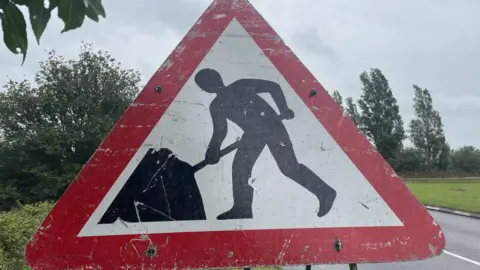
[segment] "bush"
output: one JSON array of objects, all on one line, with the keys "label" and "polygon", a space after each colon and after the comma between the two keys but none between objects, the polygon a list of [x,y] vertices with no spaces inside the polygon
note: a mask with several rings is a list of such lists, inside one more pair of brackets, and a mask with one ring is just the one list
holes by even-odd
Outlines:
[{"label": "bush", "polygon": [[48,202],[41,202],[36,204],[26,205],[20,205],[10,211],[0,212],[0,269],[27,269],[24,262],[24,247],[37,228],[52,208],[54,203]]}]

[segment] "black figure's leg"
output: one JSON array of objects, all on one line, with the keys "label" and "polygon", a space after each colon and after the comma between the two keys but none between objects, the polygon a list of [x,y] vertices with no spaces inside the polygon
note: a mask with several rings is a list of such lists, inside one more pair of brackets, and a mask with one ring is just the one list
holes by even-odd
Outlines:
[{"label": "black figure's leg", "polygon": [[296,182],[314,194],[318,199],[320,203],[320,207],[317,215],[321,217],[327,214],[330,210],[337,195],[335,190],[328,185],[319,177],[307,167],[303,164],[299,164],[294,152],[291,142],[285,129],[285,132],[279,132],[268,141],[268,146],[280,170],[283,174]]},{"label": "black figure's leg", "polygon": [[228,219],[245,219],[253,217],[252,206],[254,190],[248,183],[251,176],[253,167],[260,154],[265,146],[265,144],[248,138],[242,138],[241,147],[237,150],[233,161],[232,168],[233,203],[234,202],[232,209],[218,216],[217,219],[221,220]]}]

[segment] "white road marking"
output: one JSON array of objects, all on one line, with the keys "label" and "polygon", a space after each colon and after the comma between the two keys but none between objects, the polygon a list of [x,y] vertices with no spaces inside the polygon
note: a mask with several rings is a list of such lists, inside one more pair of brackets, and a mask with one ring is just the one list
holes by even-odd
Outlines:
[{"label": "white road marking", "polygon": [[475,261],[464,257],[450,252],[445,250],[442,252],[444,253],[457,258],[465,261],[469,262],[478,266],[480,266],[480,262]]}]

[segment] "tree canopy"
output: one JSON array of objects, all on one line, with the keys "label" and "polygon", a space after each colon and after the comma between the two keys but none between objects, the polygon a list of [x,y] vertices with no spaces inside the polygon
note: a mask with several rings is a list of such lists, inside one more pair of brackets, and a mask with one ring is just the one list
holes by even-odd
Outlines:
[{"label": "tree canopy", "polygon": [[428,89],[422,89],[416,85],[414,85],[414,109],[416,118],[411,120],[409,127],[410,127],[410,137],[414,145],[419,149],[425,153],[426,161],[430,167],[434,167],[438,169],[442,164],[441,158],[444,151],[449,151],[446,146],[446,140],[443,129],[443,124],[439,112],[433,109],[432,99]]},{"label": "tree canopy", "polygon": [[346,106],[345,110],[347,114],[353,122],[357,125],[359,124],[360,119],[360,115],[358,111],[357,106],[354,102],[352,97],[348,97],[347,99],[346,97]]},{"label": "tree canopy", "polygon": [[36,74],[34,81],[8,81],[4,88],[6,92],[0,93],[0,187],[0,209],[8,209],[18,200],[25,203],[56,199],[70,183],[95,150],[99,144],[135,97],[139,88],[140,76],[137,71],[122,68],[112,56],[103,51],[94,52],[89,44],[83,44],[77,60],[67,60],[51,51],[47,60],[40,63],[40,69]]},{"label": "tree canopy", "polygon": [[457,170],[468,172],[480,172],[480,150],[472,146],[465,146],[460,148],[453,151],[451,156],[453,167]]},{"label": "tree canopy", "polygon": [[343,99],[339,91],[338,90],[334,90],[332,95],[332,99],[337,103],[342,110],[344,110],[343,103]]},{"label": "tree canopy", "polygon": [[[470,145],[460,147],[452,150],[445,136],[440,112],[434,109],[432,98],[428,89],[423,89],[413,84],[413,100],[414,118],[410,121],[407,132],[403,127],[403,122],[399,112],[399,107],[386,78],[379,69],[375,68],[360,74],[360,80],[362,84],[362,94],[356,105],[352,97],[348,97],[343,101],[339,90],[335,90],[332,95],[333,100],[342,107],[345,113],[357,126],[362,133],[372,142],[379,152],[395,170],[401,174],[416,175],[420,174],[429,175],[441,175],[447,173],[470,176],[480,174],[480,149]],[[412,146],[403,146],[408,138]]]},{"label": "tree canopy", "polygon": [[361,114],[358,120],[360,128],[363,132],[373,143],[380,154],[389,162],[393,162],[403,147],[403,141],[406,137],[401,116],[399,112],[399,107],[387,80],[380,69],[371,69],[369,73],[365,72],[359,75],[362,85],[362,95],[358,102],[359,106],[361,110]]}]

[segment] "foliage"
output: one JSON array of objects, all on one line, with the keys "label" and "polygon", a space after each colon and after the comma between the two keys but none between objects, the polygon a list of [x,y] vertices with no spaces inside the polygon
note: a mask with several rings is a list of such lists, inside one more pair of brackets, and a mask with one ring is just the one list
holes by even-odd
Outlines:
[{"label": "foliage", "polygon": [[396,171],[403,172],[416,172],[427,171],[428,169],[427,159],[426,158],[424,152],[416,148],[408,147],[401,150],[399,155],[392,166]]},{"label": "foliage", "polygon": [[439,154],[439,156],[438,160],[435,165],[436,165],[436,169],[442,171],[447,171],[452,169],[453,167],[451,155],[451,149],[448,143],[445,142],[442,146],[442,148]]},{"label": "foliage", "polygon": [[402,119],[399,113],[399,107],[386,78],[379,69],[371,69],[369,73],[364,72],[359,76],[363,86],[361,98],[358,102],[361,112],[358,125],[365,135],[368,138],[373,142],[378,152],[389,162],[393,162],[402,148],[405,137],[405,133]]},{"label": "foliage", "polygon": [[443,124],[439,112],[433,109],[432,100],[430,93],[427,89],[422,89],[416,85],[414,85],[414,107],[416,118],[411,120],[410,125],[410,137],[414,145],[425,153],[427,162],[430,168],[435,169],[447,169],[449,165],[444,163],[449,160],[447,156],[449,152],[446,148],[446,141],[443,129]]},{"label": "foliage", "polygon": [[345,110],[350,119],[358,126],[360,120],[360,115],[357,108],[357,105],[356,105],[351,97],[348,97],[346,100],[346,106]]},{"label": "foliage", "polygon": [[30,25],[38,44],[39,44],[42,35],[51,17],[51,14],[56,8],[58,17],[64,22],[64,27],[61,33],[81,27],[86,16],[92,20],[98,22],[100,16],[106,18],[106,14],[103,6],[100,0],[52,0],[45,2],[45,0],[0,0],[0,17],[2,24],[4,42],[6,46],[12,53],[16,54],[21,53],[23,56],[22,64],[25,60],[28,48],[27,28],[27,24],[23,14],[19,6],[27,7],[29,14]]},{"label": "foliage", "polygon": [[470,176],[480,174],[480,150],[472,146],[468,146],[452,151],[445,137],[441,118],[439,112],[433,109],[432,99],[428,90],[414,85],[414,109],[416,118],[411,121],[409,127],[409,138],[415,147],[403,147],[403,140],[407,138],[403,126],[403,122],[399,114],[399,108],[386,79],[379,69],[371,69],[369,73],[364,72],[360,75],[363,93],[358,103],[362,112],[359,112],[357,106],[351,97],[346,98],[344,104],[340,93],[337,89],[331,94],[332,98],[375,146],[380,153],[395,170],[402,174],[416,175],[420,174],[427,175],[438,172],[434,175],[463,175]]},{"label": "foliage", "polygon": [[480,172],[480,150],[472,146],[465,146],[451,152],[451,157],[452,161],[454,170],[458,170],[468,172]]},{"label": "foliage", "polygon": [[18,207],[7,212],[0,212],[0,269],[21,269],[25,267],[24,260],[24,248],[31,236],[54,205],[50,202],[43,202],[30,205],[19,205]]},{"label": "foliage", "polygon": [[333,100],[337,103],[342,110],[344,110],[343,104],[343,100],[341,95],[339,91],[338,90],[334,90],[332,96]]},{"label": "foliage", "polygon": [[0,94],[0,158],[0,209],[7,209],[13,206],[17,200],[26,203],[57,199],[74,178],[83,165],[91,156],[96,148],[136,95],[140,78],[138,72],[121,68],[119,63],[110,55],[104,51],[93,52],[90,44],[83,44],[77,60],[66,60],[52,51],[47,61],[42,61],[33,83],[26,81],[9,81],[5,87],[5,92]]}]

